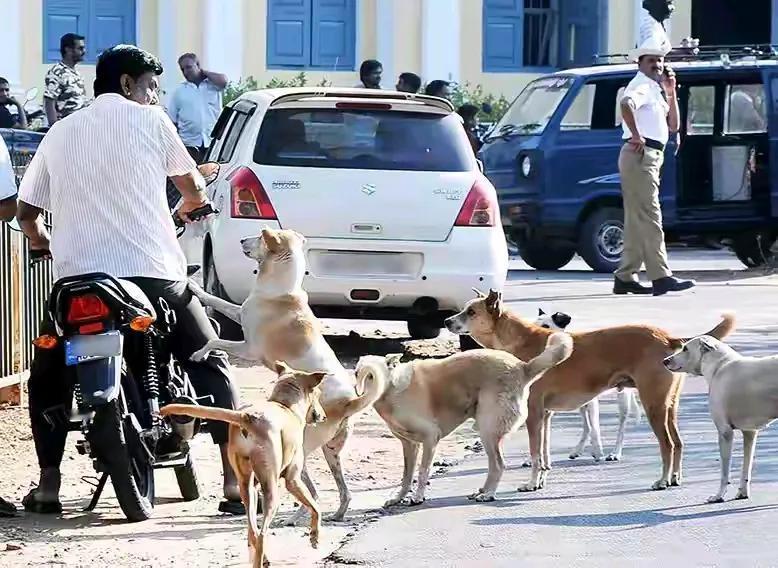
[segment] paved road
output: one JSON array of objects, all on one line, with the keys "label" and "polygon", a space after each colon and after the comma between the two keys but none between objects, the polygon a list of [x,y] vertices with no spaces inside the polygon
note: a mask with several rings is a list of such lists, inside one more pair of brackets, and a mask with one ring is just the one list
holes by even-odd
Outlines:
[{"label": "paved road", "polygon": [[[658,493],[646,490],[658,475],[659,459],[656,442],[645,420],[628,431],[624,462],[595,464],[591,459],[568,460],[566,455],[576,440],[580,428],[578,414],[560,414],[554,419],[553,468],[546,489],[534,494],[517,494],[514,489],[526,480],[528,471],[519,467],[527,452],[526,433],[518,432],[506,447],[507,471],[495,504],[473,504],[462,497],[478,487],[486,472],[485,456],[472,456],[431,483],[428,502],[418,508],[399,510],[360,530],[338,554],[338,563],[404,567],[534,566],[778,566],[778,544],[774,530],[778,516],[778,429],[766,430],[759,439],[751,500],[712,505],[703,503],[717,489],[718,459],[715,430],[708,416],[705,382],[698,378],[688,378],[681,406],[681,431],[686,443],[685,486]],[[692,270],[703,281],[694,293],[657,298],[611,296],[611,279],[573,270],[543,275],[532,272],[514,272],[505,294],[510,308],[530,317],[539,307],[571,313],[575,330],[636,321],[657,324],[681,336],[702,332],[712,327],[721,311],[731,309],[738,313],[739,325],[731,343],[742,351],[754,354],[778,353],[778,316],[775,311],[778,278],[738,273],[732,278],[727,271],[742,269],[729,254],[685,252],[672,254],[676,270]],[[612,443],[615,433],[615,406],[613,396],[605,398],[602,410],[602,428],[605,444]],[[730,499],[737,488],[742,453],[741,440],[737,436]]]}]

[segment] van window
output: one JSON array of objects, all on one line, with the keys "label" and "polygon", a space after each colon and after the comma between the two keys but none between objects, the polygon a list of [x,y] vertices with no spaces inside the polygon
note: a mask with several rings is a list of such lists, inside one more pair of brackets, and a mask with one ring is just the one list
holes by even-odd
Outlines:
[{"label": "van window", "polygon": [[730,134],[757,133],[766,132],[766,117],[763,85],[759,83],[746,85],[728,85],[727,90],[724,125],[725,123],[725,133]]},{"label": "van window", "polygon": [[592,117],[595,99],[596,88],[596,84],[586,84],[581,89],[563,117],[560,127],[561,130],[587,130],[591,128],[592,124]]},{"label": "van window", "polygon": [[687,135],[712,135],[714,131],[715,101],[715,87],[711,85],[704,86],[691,86],[689,90],[687,120]]},{"label": "van window", "polygon": [[574,82],[574,77],[553,75],[544,77],[532,82],[519,94],[503,117],[492,131],[492,136],[511,135],[537,135],[542,133],[555,113],[559,105],[569,91]]},{"label": "van window", "polygon": [[254,162],[265,165],[380,170],[434,171],[465,172],[475,168],[475,158],[460,119],[455,113],[446,115],[417,112],[404,112],[368,109],[323,109],[279,109],[269,111],[264,118],[255,149]]},{"label": "van window", "polygon": [[623,80],[608,79],[591,82],[584,85],[569,108],[561,122],[560,130],[606,130],[613,129],[621,124],[621,114],[619,103],[625,88]]}]

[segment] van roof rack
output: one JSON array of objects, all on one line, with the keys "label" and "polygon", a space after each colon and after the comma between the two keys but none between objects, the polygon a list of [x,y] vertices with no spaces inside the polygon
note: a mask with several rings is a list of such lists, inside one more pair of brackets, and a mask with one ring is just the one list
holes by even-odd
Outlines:
[{"label": "van roof rack", "polygon": [[[720,61],[725,64],[738,60],[778,60],[778,45],[770,44],[756,44],[744,45],[711,45],[695,47],[680,46],[673,48],[666,58],[667,62],[678,61]],[[630,53],[614,53],[612,54],[594,54],[594,65],[605,65],[617,63],[630,63]]]}]

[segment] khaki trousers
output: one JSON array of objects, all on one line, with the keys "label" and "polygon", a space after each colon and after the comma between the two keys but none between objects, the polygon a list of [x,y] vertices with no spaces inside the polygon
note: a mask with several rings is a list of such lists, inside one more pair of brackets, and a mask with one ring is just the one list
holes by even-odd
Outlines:
[{"label": "khaki trousers", "polygon": [[636,281],[644,263],[649,280],[654,280],[673,275],[668,266],[662,223],[662,216],[659,199],[660,175],[665,153],[658,150],[646,147],[642,155],[634,151],[630,145],[626,144],[621,149],[618,164],[620,174],[624,208],[624,247],[619,268],[614,275],[622,281]]}]

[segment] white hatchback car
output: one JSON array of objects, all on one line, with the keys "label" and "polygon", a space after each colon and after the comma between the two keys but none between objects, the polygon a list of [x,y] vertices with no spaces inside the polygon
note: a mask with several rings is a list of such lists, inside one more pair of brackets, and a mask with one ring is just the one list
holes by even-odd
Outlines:
[{"label": "white hatchback car", "polygon": [[244,302],[255,280],[255,263],[241,254],[240,239],[258,234],[262,227],[293,229],[306,236],[307,273],[304,283],[313,310],[319,317],[406,320],[412,338],[436,338],[445,319],[473,297],[473,289],[502,289],[506,280],[509,253],[500,221],[495,189],[480,171],[459,118],[450,103],[441,99],[377,90],[299,88],[247,92],[224,109],[215,127],[208,160],[221,162],[218,180],[209,187],[210,196],[220,213],[207,224],[204,235],[181,239],[190,263],[203,264],[206,289],[236,303]]}]

